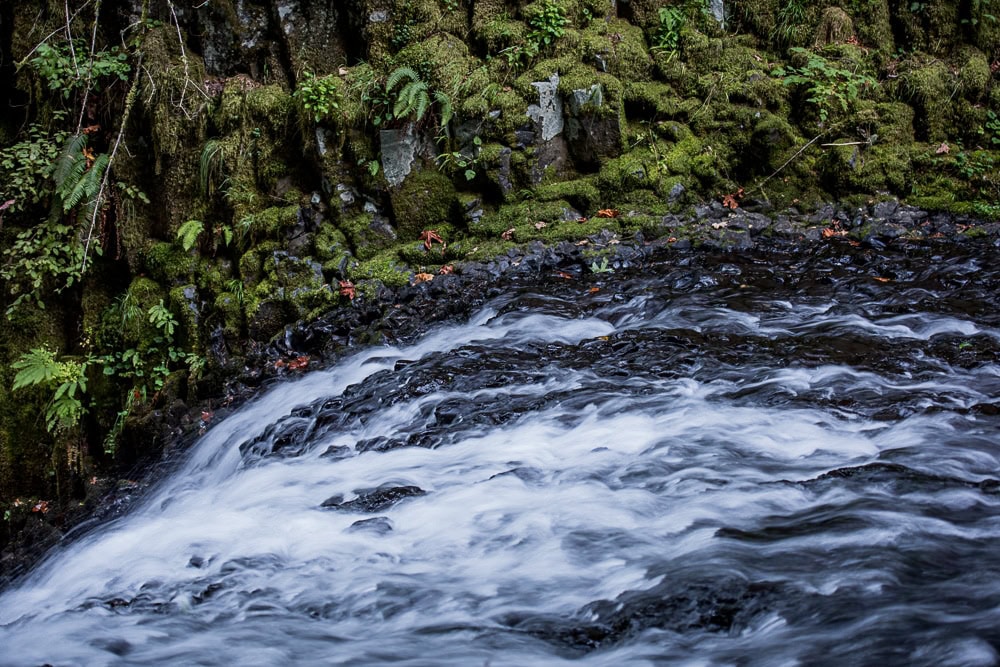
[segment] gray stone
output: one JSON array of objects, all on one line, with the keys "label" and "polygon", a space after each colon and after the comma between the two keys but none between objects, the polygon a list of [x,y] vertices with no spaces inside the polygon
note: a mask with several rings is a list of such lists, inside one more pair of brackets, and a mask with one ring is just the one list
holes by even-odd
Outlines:
[{"label": "gray stone", "polygon": [[714,19],[715,19],[721,28],[725,29],[725,7],[724,0],[709,0],[709,10]]},{"label": "gray stone", "polygon": [[397,130],[393,129],[380,131],[380,137],[383,172],[386,179],[392,187],[398,187],[410,172],[416,156],[418,141],[412,124],[408,124],[405,128]]},{"label": "gray stone", "polygon": [[561,133],[564,127],[563,114],[563,104],[558,92],[559,74],[555,73],[546,81],[531,83],[539,91],[539,104],[528,106],[527,115],[536,125],[542,141],[550,141]]},{"label": "gray stone", "polygon": [[684,185],[680,183],[675,183],[671,189],[668,195],[668,201],[675,204],[686,191],[686,189]]}]

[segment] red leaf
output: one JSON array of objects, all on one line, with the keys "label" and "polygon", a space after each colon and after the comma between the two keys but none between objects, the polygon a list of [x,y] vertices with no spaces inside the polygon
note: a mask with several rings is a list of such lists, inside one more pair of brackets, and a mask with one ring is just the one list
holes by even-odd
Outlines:
[{"label": "red leaf", "polygon": [[300,370],[304,369],[308,366],[310,361],[310,357],[304,355],[299,357],[287,363],[290,370]]},{"label": "red leaf", "polygon": [[454,273],[454,267],[451,265],[443,265],[439,270],[439,275],[448,275]]},{"label": "red leaf", "polygon": [[347,280],[341,280],[339,283],[339,294],[348,298],[351,300],[355,299],[356,293],[355,286],[351,281]]},{"label": "red leaf", "polygon": [[445,243],[441,236],[434,230],[425,230],[419,235],[419,240],[423,240],[425,249],[430,250],[434,242],[437,242],[445,246]]},{"label": "red leaf", "polygon": [[601,218],[615,218],[619,216],[620,212],[616,209],[600,209],[597,213],[596,217]]}]

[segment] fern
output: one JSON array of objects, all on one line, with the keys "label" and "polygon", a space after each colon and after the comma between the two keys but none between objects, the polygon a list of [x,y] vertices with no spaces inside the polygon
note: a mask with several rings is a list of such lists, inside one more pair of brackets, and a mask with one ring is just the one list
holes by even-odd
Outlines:
[{"label": "fern", "polygon": [[56,185],[56,190],[61,196],[66,183],[72,184],[78,182],[86,169],[86,157],[84,153],[87,143],[87,134],[78,134],[69,137],[61,149],[53,170],[53,179]]},{"label": "fern", "polygon": [[204,230],[204,225],[201,221],[195,220],[189,220],[181,225],[177,232],[176,237],[180,242],[185,251],[190,251],[196,243],[198,238]]},{"label": "fern", "polygon": [[453,108],[450,96],[441,91],[435,91],[434,96],[435,101],[438,103],[440,110],[440,126],[443,131],[448,126],[453,117]]},{"label": "fern", "polygon": [[393,71],[388,77],[386,81],[386,91],[390,92],[401,82],[405,79],[420,81],[420,78],[416,71],[408,67],[402,66]]},{"label": "fern", "polygon": [[12,390],[17,390],[25,387],[37,385],[49,385],[55,381],[61,370],[61,364],[55,360],[52,352],[45,348],[35,348],[29,352],[23,353],[19,359],[11,365],[17,372],[14,379]]},{"label": "fern", "polygon": [[216,181],[222,172],[222,167],[225,157],[223,144],[219,140],[211,139],[206,142],[201,152],[199,162],[199,181],[200,191],[203,196],[209,196],[213,194],[216,188]]}]

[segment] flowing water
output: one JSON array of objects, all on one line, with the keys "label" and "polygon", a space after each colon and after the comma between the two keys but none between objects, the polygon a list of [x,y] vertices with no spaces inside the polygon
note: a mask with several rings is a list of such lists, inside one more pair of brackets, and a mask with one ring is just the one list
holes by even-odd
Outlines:
[{"label": "flowing water", "polygon": [[69,544],[0,598],[0,665],[129,664],[677,665],[990,665],[1000,654],[1000,280],[996,251],[919,249],[878,255],[838,243],[804,257],[690,255],[602,283],[599,275],[514,288],[467,321],[436,329],[409,347],[369,349],[329,369],[278,386],[207,432],[180,469],[132,513]]}]

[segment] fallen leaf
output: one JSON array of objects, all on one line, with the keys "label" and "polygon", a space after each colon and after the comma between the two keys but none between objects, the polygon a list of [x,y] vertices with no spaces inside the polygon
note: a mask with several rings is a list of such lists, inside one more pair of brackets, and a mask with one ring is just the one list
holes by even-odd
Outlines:
[{"label": "fallen leaf", "polygon": [[96,132],[100,130],[100,125],[94,124],[81,128],[80,133],[89,135]]},{"label": "fallen leaf", "polygon": [[547,227],[549,225],[543,221],[539,221],[535,223],[534,222],[534,227],[536,230],[540,230]]},{"label": "fallen leaf", "polygon": [[597,213],[596,217],[601,218],[615,218],[619,216],[620,212],[616,209],[600,209]]},{"label": "fallen leaf", "polygon": [[425,249],[430,250],[434,241],[444,245],[445,243],[441,236],[434,230],[424,230],[419,236],[419,240],[423,240]]},{"label": "fallen leaf", "polygon": [[86,147],[82,150],[82,154],[86,161],[86,166],[88,169],[92,166],[96,159],[92,149],[90,147]]},{"label": "fallen leaf", "polygon": [[354,284],[348,280],[339,281],[339,294],[353,300],[356,295],[356,290]]},{"label": "fallen leaf", "polygon": [[296,358],[288,363],[288,368],[291,370],[300,370],[304,369],[308,366],[310,361],[310,357],[304,355]]},{"label": "fallen leaf", "polygon": [[286,362],[284,360],[280,359],[274,362],[274,367],[277,369],[283,368],[286,366]]},{"label": "fallen leaf", "polygon": [[847,234],[847,230],[839,230],[831,227],[823,229],[821,233],[824,238],[828,238],[844,236]]},{"label": "fallen leaf", "polygon": [[560,272],[557,272],[556,276],[563,279],[570,280],[574,279],[574,277],[570,274],[562,271],[558,271]]},{"label": "fallen leaf", "polygon": [[201,421],[207,423],[211,421],[214,415],[211,411],[205,410],[201,410]]},{"label": "fallen leaf", "polygon": [[573,244],[576,246],[582,246],[589,245],[590,242],[589,239],[583,239]]},{"label": "fallen leaf", "polygon": [[34,505],[31,511],[35,513],[41,513],[46,514],[49,510],[49,505],[48,501],[42,500]]},{"label": "fallen leaf", "polygon": [[728,226],[728,223],[725,221],[719,221],[721,222],[712,223],[711,226],[713,229],[717,229],[724,228]]},{"label": "fallen leaf", "polygon": [[667,239],[668,244],[669,243],[676,243],[678,239],[676,237],[672,236]]},{"label": "fallen leaf", "polygon": [[341,76],[346,76],[349,72],[348,68],[343,66],[342,66],[338,68],[338,75]]},{"label": "fallen leaf", "polygon": [[733,194],[725,194],[722,200],[722,205],[733,210],[737,209],[739,206],[738,202]]},{"label": "fallen leaf", "polygon": [[503,240],[512,240],[515,233],[515,228],[509,228],[500,235]]},{"label": "fallen leaf", "polygon": [[875,280],[882,283],[887,283],[891,282],[891,278],[881,277],[874,277],[874,281]]},{"label": "fallen leaf", "polygon": [[939,146],[935,151],[935,154],[946,154],[950,153],[950,146],[946,143],[942,142]]},{"label": "fallen leaf", "polygon": [[600,288],[598,287],[592,287],[587,291],[591,294],[592,294],[596,293],[600,291]]},{"label": "fallen leaf", "polygon": [[453,265],[443,265],[439,270],[439,275],[448,275],[453,273],[454,269]]},{"label": "fallen leaf", "polygon": [[582,216],[576,219],[577,224],[578,223],[584,223],[588,221],[588,217]]},{"label": "fallen leaf", "polygon": [[434,275],[429,273],[416,273],[414,277],[414,285],[430,281],[434,279]]}]

